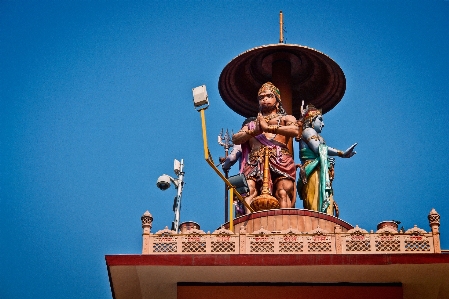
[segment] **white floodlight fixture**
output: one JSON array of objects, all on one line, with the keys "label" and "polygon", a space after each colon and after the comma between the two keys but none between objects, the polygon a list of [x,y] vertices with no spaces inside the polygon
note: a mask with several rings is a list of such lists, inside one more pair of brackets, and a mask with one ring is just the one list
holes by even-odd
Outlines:
[{"label": "white floodlight fixture", "polygon": [[192,89],[193,93],[193,100],[195,109],[199,111],[200,110],[207,109],[209,105],[208,97],[205,84]]}]

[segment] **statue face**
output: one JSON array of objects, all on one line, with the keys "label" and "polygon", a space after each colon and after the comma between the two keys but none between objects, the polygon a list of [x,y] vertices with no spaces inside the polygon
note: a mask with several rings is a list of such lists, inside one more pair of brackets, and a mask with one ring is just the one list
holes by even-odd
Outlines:
[{"label": "statue face", "polygon": [[323,127],[324,127],[324,123],[322,115],[320,115],[316,117],[312,124],[313,130],[314,128],[316,132],[319,133],[321,132]]},{"label": "statue face", "polygon": [[258,97],[259,105],[261,111],[270,111],[274,109],[276,109],[276,104],[277,102],[274,93],[269,90],[265,90],[261,92]]}]

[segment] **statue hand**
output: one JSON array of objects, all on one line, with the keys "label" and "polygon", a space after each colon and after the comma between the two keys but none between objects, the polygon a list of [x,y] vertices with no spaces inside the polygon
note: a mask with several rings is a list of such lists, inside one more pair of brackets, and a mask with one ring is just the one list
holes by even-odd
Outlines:
[{"label": "statue hand", "polygon": [[259,113],[257,117],[257,119],[258,129],[262,131],[263,132],[265,132],[268,128],[268,124],[264,118],[263,117],[261,113]]},{"label": "statue hand", "polygon": [[349,158],[355,155],[357,153],[354,150],[354,149],[357,144],[356,142],[355,144],[354,144],[345,151],[342,156],[344,158]]}]

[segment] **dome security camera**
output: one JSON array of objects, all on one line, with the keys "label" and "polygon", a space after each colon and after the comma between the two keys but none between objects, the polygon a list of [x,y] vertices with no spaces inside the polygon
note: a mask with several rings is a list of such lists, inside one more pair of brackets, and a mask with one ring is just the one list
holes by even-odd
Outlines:
[{"label": "dome security camera", "polygon": [[163,174],[158,179],[156,184],[158,188],[162,190],[166,190],[170,187],[170,183],[171,179],[169,175]]}]

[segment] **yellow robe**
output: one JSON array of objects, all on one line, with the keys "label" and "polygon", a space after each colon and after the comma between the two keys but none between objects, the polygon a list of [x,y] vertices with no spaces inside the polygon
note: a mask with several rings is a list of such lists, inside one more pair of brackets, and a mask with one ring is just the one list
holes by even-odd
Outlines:
[{"label": "yellow robe", "polygon": [[[305,184],[301,191],[301,197],[303,200],[303,205],[305,209],[316,211],[320,211],[318,207],[320,194],[320,181],[319,177],[320,173],[320,168],[318,165],[312,172],[308,178],[306,186]],[[333,215],[333,208],[334,204],[333,195],[330,195],[330,204],[326,210],[326,214]]]}]

